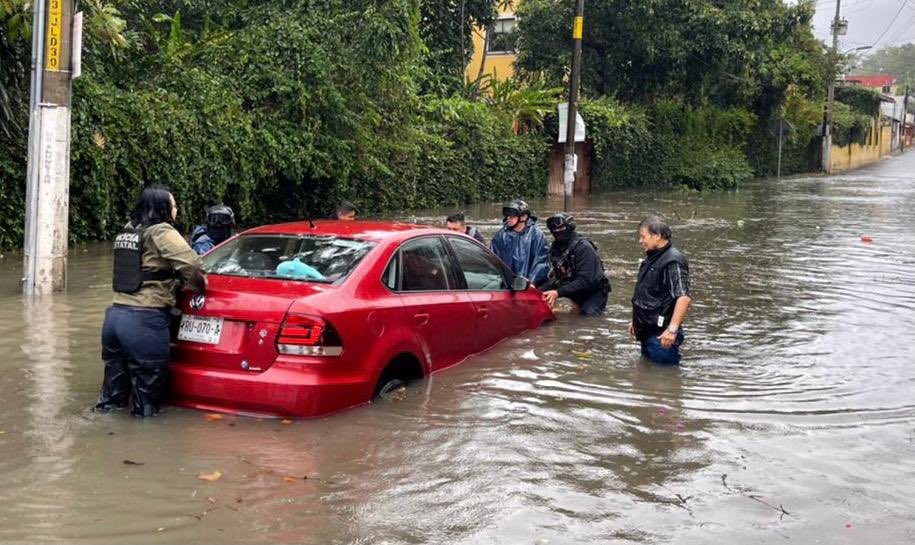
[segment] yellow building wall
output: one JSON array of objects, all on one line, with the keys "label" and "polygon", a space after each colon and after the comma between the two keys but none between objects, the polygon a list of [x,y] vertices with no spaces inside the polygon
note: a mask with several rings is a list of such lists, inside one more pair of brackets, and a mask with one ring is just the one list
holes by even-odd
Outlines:
[{"label": "yellow building wall", "polygon": [[891,153],[892,131],[891,127],[873,127],[870,146],[853,143],[848,146],[832,146],[830,155],[831,172],[840,172],[860,167],[877,161]]},{"label": "yellow building wall", "polygon": [[[489,53],[486,58],[486,64],[483,72],[499,79],[505,79],[511,77],[514,72],[513,64],[516,58],[516,54],[494,53]],[[471,81],[475,80],[479,72],[480,66],[482,60],[485,36],[485,29],[481,28],[476,28],[473,33],[473,41],[474,51],[466,70],[466,78]],[[501,10],[499,16],[508,16],[513,15],[512,10]]]}]

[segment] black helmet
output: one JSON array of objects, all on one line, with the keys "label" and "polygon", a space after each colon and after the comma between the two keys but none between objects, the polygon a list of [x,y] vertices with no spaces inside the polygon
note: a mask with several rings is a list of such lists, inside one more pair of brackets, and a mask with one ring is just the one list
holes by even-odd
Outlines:
[{"label": "black helmet", "polygon": [[207,226],[231,227],[235,227],[235,218],[233,210],[228,206],[220,204],[211,207],[207,209]]},{"label": "black helmet", "polygon": [[235,226],[235,218],[233,210],[228,206],[221,204],[209,207],[207,210],[206,233],[213,240],[215,244],[219,244],[233,235]]},{"label": "black helmet", "polygon": [[502,214],[504,217],[513,216],[519,217],[523,215],[531,215],[530,209],[527,203],[520,199],[515,199],[506,204],[502,209]]},{"label": "black helmet", "polygon": [[547,219],[546,225],[550,231],[562,230],[564,228],[570,231],[575,230],[576,226],[573,216],[564,212],[559,212]]}]

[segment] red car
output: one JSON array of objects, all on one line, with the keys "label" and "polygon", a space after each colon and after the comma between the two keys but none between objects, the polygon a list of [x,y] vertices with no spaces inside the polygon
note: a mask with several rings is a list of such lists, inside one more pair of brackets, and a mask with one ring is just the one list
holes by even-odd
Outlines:
[{"label": "red car", "polygon": [[183,314],[173,342],[170,375],[172,403],[198,409],[256,415],[316,417],[361,404],[409,382],[454,365],[509,338],[555,317],[539,293],[527,280],[514,275],[495,255],[468,236],[436,228],[396,223],[319,221],[264,226],[240,233],[203,257],[209,285],[203,295],[186,294],[179,303]]}]

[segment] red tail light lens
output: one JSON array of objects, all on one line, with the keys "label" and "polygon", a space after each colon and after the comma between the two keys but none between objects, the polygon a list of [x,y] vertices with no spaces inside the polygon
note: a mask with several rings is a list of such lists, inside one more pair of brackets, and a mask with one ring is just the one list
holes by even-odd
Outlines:
[{"label": "red tail light lens", "polygon": [[299,314],[287,314],[277,336],[276,344],[279,354],[321,356],[339,356],[342,352],[342,341],[333,326],[321,317]]}]

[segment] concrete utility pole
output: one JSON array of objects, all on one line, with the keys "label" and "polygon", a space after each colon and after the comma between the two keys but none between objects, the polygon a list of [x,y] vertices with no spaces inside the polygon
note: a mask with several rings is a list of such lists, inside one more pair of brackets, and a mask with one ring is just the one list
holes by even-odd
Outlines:
[{"label": "concrete utility pole", "polygon": [[27,295],[39,295],[66,289],[66,279],[68,230],[71,78],[71,46],[73,11],[73,0],[41,0],[36,2],[33,23],[32,77],[31,86],[28,162],[28,176],[26,204],[23,293]]},{"label": "concrete utility pole", "polygon": [[908,117],[908,109],[909,87],[910,86],[906,85],[903,103],[902,122],[902,128],[900,142],[900,152],[904,151],[905,145],[906,125]]},{"label": "concrete utility pole", "polygon": [[[835,80],[839,73],[837,73],[829,79],[828,88],[827,104],[824,119],[822,146],[822,168],[824,172],[831,173],[831,165],[830,161],[832,141],[831,130],[835,85]],[[838,46],[840,27],[841,24],[840,13],[841,0],[836,0],[836,9],[832,27],[833,40],[832,44],[831,57],[835,68],[838,69]]]},{"label": "concrete utility pole", "polygon": [[573,52],[569,90],[567,117],[567,126],[565,146],[563,179],[564,187],[564,211],[571,211],[574,189],[574,185],[577,167],[577,158],[575,152],[575,136],[577,112],[577,103],[580,79],[580,74],[582,39],[584,0],[576,0],[576,5],[572,36],[573,40]]}]

